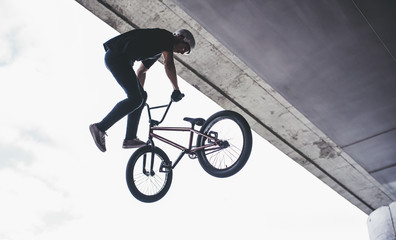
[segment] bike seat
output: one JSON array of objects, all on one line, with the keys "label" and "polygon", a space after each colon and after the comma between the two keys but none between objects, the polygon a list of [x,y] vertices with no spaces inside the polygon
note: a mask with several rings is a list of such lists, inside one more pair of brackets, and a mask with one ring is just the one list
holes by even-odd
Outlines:
[{"label": "bike seat", "polygon": [[182,120],[184,120],[191,123],[191,124],[201,126],[205,123],[205,119],[201,118],[190,118],[186,117]]}]

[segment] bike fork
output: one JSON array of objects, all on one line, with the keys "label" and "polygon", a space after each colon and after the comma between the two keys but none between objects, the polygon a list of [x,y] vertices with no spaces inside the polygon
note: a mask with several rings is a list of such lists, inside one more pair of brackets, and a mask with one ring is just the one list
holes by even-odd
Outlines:
[{"label": "bike fork", "polygon": [[154,160],[155,154],[152,153],[151,155],[151,159],[150,163],[151,162],[149,170],[148,171],[146,167],[147,161],[147,154],[148,153],[144,154],[143,159],[143,170],[142,170],[144,175],[149,176],[154,176],[155,174],[155,173],[153,169],[154,164]]}]

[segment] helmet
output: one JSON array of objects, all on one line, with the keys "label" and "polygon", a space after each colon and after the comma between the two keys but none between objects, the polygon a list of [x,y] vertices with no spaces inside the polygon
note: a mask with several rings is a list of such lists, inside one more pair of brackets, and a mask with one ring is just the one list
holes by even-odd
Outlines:
[{"label": "helmet", "polygon": [[191,53],[195,46],[195,40],[191,32],[185,29],[181,29],[173,33],[175,36],[180,35],[184,37],[183,41],[189,45],[190,49],[188,53],[186,53],[187,55]]}]

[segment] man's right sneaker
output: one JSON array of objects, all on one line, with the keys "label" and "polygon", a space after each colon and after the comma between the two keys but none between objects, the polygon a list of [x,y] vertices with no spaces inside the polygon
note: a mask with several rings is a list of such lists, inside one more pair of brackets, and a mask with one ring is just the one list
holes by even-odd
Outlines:
[{"label": "man's right sneaker", "polygon": [[107,134],[106,133],[102,131],[97,128],[96,124],[93,124],[89,126],[90,131],[93,138],[97,147],[103,152],[107,151],[106,150],[105,141],[105,136],[107,136]]},{"label": "man's right sneaker", "polygon": [[128,140],[124,140],[123,143],[122,147],[125,149],[132,148],[138,148],[143,146],[147,144],[146,143],[137,138],[133,138],[135,139]]}]

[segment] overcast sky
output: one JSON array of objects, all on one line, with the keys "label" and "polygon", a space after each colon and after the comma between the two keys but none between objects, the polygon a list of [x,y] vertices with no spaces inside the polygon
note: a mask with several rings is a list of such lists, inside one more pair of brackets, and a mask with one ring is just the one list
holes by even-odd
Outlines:
[{"label": "overcast sky", "polygon": [[[255,134],[252,155],[244,169],[236,175],[227,179],[217,179],[206,174],[197,161],[185,157],[175,170],[172,185],[167,195],[157,203],[145,204],[134,199],[128,190],[125,180],[125,167],[133,150],[125,150],[121,148],[126,123],[125,118],[108,131],[107,152],[103,153],[98,150],[93,142],[88,129],[89,124],[99,121],[125,94],[104,66],[102,43],[118,33],[73,0],[0,0],[0,223],[0,240],[131,239],[136,237],[174,239],[244,239],[248,236],[252,239],[332,239],[368,239],[366,215],[285,155]],[[180,79],[180,86],[186,97],[180,102],[173,105],[166,124],[189,126],[181,120],[185,116],[206,118],[221,108]],[[167,102],[172,91],[161,64],[156,62],[147,77],[148,102],[154,104]],[[138,136],[144,140],[147,136],[146,117],[144,111]],[[171,159],[176,159],[177,153],[164,147]],[[194,111],[189,106],[199,106]]]}]

